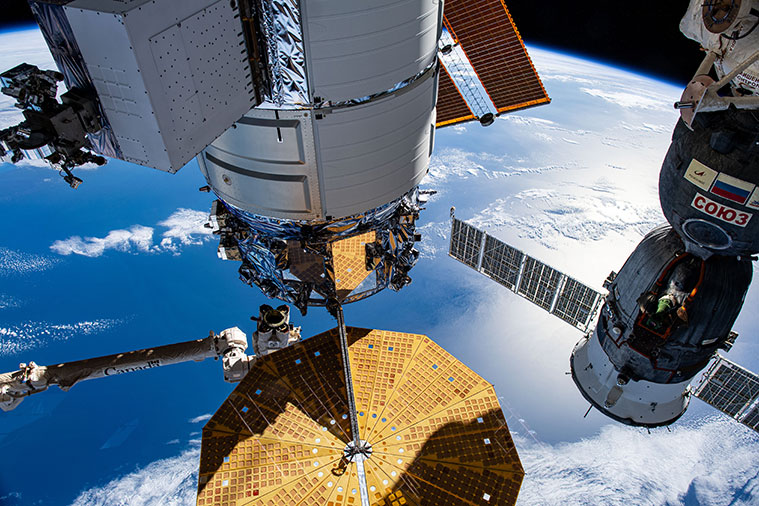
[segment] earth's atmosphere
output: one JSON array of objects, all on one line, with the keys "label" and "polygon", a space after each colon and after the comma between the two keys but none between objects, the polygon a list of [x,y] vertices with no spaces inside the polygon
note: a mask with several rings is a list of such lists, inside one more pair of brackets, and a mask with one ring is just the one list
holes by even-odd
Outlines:
[{"label": "earth's atmosphere", "polygon": [[[496,386],[526,472],[519,504],[759,504],[759,436],[695,399],[684,417],[670,429],[648,431],[619,425],[593,411],[583,419],[587,405],[567,374],[569,354],[581,333],[448,257],[449,207],[456,206],[458,216],[597,289],[610,270],[617,270],[644,234],[662,220],[657,191],[658,171],[677,117],[671,105],[680,95],[680,87],[570,55],[533,47],[529,51],[554,103],[504,116],[487,130],[474,123],[439,130],[429,174],[422,187],[439,191],[422,215],[423,257],[411,274],[415,283],[396,294],[388,291],[345,308],[349,325],[427,334]],[[214,238],[202,226],[213,198],[196,190],[205,183],[194,161],[175,176],[114,160],[101,169],[78,171],[85,183],[73,192],[44,163],[0,164],[0,210],[6,218],[0,238],[0,372],[15,370],[20,362],[54,363],[197,338],[233,325],[252,332],[250,317],[267,298],[237,280],[237,264],[216,259]],[[15,411],[0,414],[0,505],[194,505],[200,428],[233,387],[224,383],[218,361],[168,367],[79,384],[66,394],[57,389],[26,399]],[[48,69],[54,65],[37,29],[0,33],[0,70],[24,61]],[[735,328],[741,335],[728,358],[757,371],[759,289],[751,288]],[[326,312],[317,308],[296,320],[307,337],[335,326]],[[0,129],[21,119],[8,97],[0,96]]]}]

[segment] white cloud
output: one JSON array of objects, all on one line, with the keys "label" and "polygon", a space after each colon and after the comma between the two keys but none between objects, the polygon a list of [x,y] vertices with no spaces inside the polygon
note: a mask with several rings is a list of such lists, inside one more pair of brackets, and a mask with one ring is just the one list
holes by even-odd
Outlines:
[{"label": "white cloud", "polygon": [[21,493],[17,492],[9,492],[8,494],[0,496],[0,504],[4,504],[3,500],[4,501],[10,501],[10,499],[16,499],[20,500],[22,497]]},{"label": "white cloud", "polygon": [[0,327],[0,356],[10,355],[38,347],[50,341],[66,341],[77,335],[89,335],[104,332],[121,324],[124,320],[110,319],[99,319],[73,323],[55,324],[48,322],[29,321],[5,327]]},{"label": "white cloud", "polygon": [[[564,170],[573,164],[549,164],[544,166],[522,165],[507,164],[509,156],[499,157],[485,152],[479,153],[470,152],[455,148],[445,148],[433,154],[430,164],[428,173],[423,181],[424,186],[433,188],[442,193],[446,190],[448,185],[442,186],[451,178],[466,179],[482,176],[491,179],[498,179],[512,176],[525,175],[529,174],[534,175],[549,171]],[[552,138],[547,135],[539,135],[534,135],[541,141],[546,142]],[[485,167],[487,165],[498,169]]]},{"label": "white cloud", "polygon": [[73,254],[91,257],[100,257],[108,250],[114,250],[124,252],[171,252],[178,255],[182,246],[203,244],[213,238],[212,231],[204,226],[208,216],[206,212],[180,208],[165,220],[159,222],[158,226],[168,228],[162,234],[161,242],[156,246],[153,241],[155,228],[141,225],[134,225],[126,229],[111,230],[104,238],[72,236],[64,240],[55,241],[50,247],[52,251],[65,256]]},{"label": "white cloud", "polygon": [[759,500],[759,476],[756,469],[756,457],[759,453],[759,435],[720,414],[691,425],[674,425],[671,433],[661,428],[649,434],[645,430],[616,425],[605,426],[597,436],[576,442],[556,445],[535,444],[516,435],[517,446],[526,474],[519,498],[519,504],[532,505],[572,504],[577,505],[678,504],[741,505],[756,504]]},{"label": "white cloud", "polygon": [[90,257],[99,257],[107,250],[112,249],[124,252],[130,251],[134,248],[139,251],[146,252],[150,251],[153,246],[153,228],[140,225],[134,225],[127,230],[119,229],[110,231],[104,238],[72,236],[64,240],[55,241],[49,248],[55,252],[64,256],[75,254]]},{"label": "white cloud", "polygon": [[179,249],[179,245],[199,245],[213,238],[212,230],[204,226],[208,220],[208,213],[206,212],[180,208],[165,220],[158,225],[169,228],[162,234],[163,238],[159,246],[165,249],[176,253]]},{"label": "white cloud", "polygon": [[[514,438],[526,473],[517,504],[532,505],[625,505],[629,504],[652,505],[669,504],[750,505],[759,502],[759,478],[756,471],[756,456],[759,451],[759,436],[721,415],[690,425],[675,425],[670,433],[661,428],[649,434],[644,430],[617,425],[606,425],[597,436],[576,442],[553,445],[534,443],[515,433]],[[175,506],[195,504],[199,448],[194,447],[175,457],[159,460],[104,485],[82,492],[71,506],[141,506],[164,505]]]},{"label": "white cloud", "polygon": [[27,274],[33,272],[43,271],[51,268],[57,264],[60,260],[44,256],[11,250],[0,246],[0,276],[6,276],[12,274]]},{"label": "white cloud", "polygon": [[447,249],[450,231],[451,227],[450,222],[431,222],[417,228],[417,232],[421,233],[423,240],[414,246],[420,251],[421,258],[434,258],[439,255],[444,253]]},{"label": "white cloud", "polygon": [[200,415],[196,417],[192,418],[188,420],[188,423],[192,423],[195,424],[207,421],[208,420],[212,417],[212,416],[211,412],[206,414]]},{"label": "white cloud", "polygon": [[159,460],[143,468],[114,480],[101,487],[97,487],[82,492],[71,505],[75,506],[190,506],[196,503],[198,461],[200,456],[200,448],[194,447],[175,457]]},{"label": "white cloud", "polygon": [[654,96],[646,95],[638,93],[616,92],[595,88],[583,88],[579,90],[589,95],[599,98],[627,109],[636,108],[651,110],[669,110],[672,105],[668,102],[668,98],[660,95]]},{"label": "white cloud", "polygon": [[15,308],[19,307],[23,304],[19,300],[11,296],[3,294],[0,294],[0,309]]},{"label": "white cloud", "polygon": [[558,239],[566,239],[578,241],[603,240],[612,232],[624,234],[632,231],[639,235],[645,234],[664,219],[660,211],[652,206],[642,206],[638,203],[619,200],[617,188],[606,181],[598,181],[586,188],[591,194],[578,194],[578,186],[565,192],[551,189],[528,189],[493,203],[468,222],[477,227],[493,229],[509,226],[519,231],[520,236],[543,244],[546,248],[555,249],[563,245]]}]

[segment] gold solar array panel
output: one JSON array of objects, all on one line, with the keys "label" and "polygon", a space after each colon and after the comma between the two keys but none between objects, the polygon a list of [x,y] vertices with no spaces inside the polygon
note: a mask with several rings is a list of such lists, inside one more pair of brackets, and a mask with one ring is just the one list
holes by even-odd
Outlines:
[{"label": "gold solar array panel", "polygon": [[334,276],[338,299],[342,300],[353,292],[373,271],[366,270],[366,244],[375,242],[376,234],[373,230],[362,234],[331,243]]},{"label": "gold solar array panel", "polygon": [[326,332],[256,360],[251,370],[203,429],[198,495],[198,506],[287,505],[359,506],[363,478],[371,506],[515,504],[524,473],[493,387],[426,336],[398,332],[348,328],[348,352],[354,385],[360,436],[374,447],[371,456],[363,462],[364,476],[358,472],[358,465],[344,460],[342,451],[352,438],[346,412],[345,389],[336,330]]},{"label": "gold solar array panel", "polygon": [[[468,61],[497,112],[502,113],[551,102],[532,63],[519,33],[515,26],[506,6],[502,0],[446,0],[444,11],[444,19],[445,27],[462,49]],[[446,86],[440,86],[445,94],[441,93],[439,99],[446,103],[452,93]],[[444,114],[442,118],[449,119],[448,114]],[[438,126],[443,126],[439,116]],[[445,78],[441,74],[441,83]]]}]

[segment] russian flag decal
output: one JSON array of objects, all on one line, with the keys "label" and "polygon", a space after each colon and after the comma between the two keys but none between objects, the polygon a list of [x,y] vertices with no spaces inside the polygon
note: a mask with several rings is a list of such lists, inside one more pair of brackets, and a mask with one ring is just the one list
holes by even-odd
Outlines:
[{"label": "russian flag decal", "polygon": [[710,191],[714,194],[740,204],[745,205],[754,189],[755,185],[730,176],[725,174],[720,173],[714,182]]}]

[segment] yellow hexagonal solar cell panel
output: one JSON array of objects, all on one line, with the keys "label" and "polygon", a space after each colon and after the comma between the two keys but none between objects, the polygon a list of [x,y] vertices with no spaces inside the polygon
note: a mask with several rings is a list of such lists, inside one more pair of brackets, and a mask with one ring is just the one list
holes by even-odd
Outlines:
[{"label": "yellow hexagonal solar cell panel", "polygon": [[373,451],[361,464],[344,459],[344,449],[353,439],[348,418],[346,392],[337,331],[328,331],[256,360],[251,370],[203,429],[198,492],[198,506],[291,505],[362,506],[362,486],[371,506],[472,505],[515,504],[524,473],[492,385],[482,379],[426,336],[398,332],[348,328],[347,333],[360,439],[369,442]]},{"label": "yellow hexagonal solar cell panel", "polygon": [[336,241],[331,244],[335,285],[339,299],[345,298],[363,282],[373,271],[366,270],[366,244],[375,242],[377,236],[373,230],[360,235]]}]

